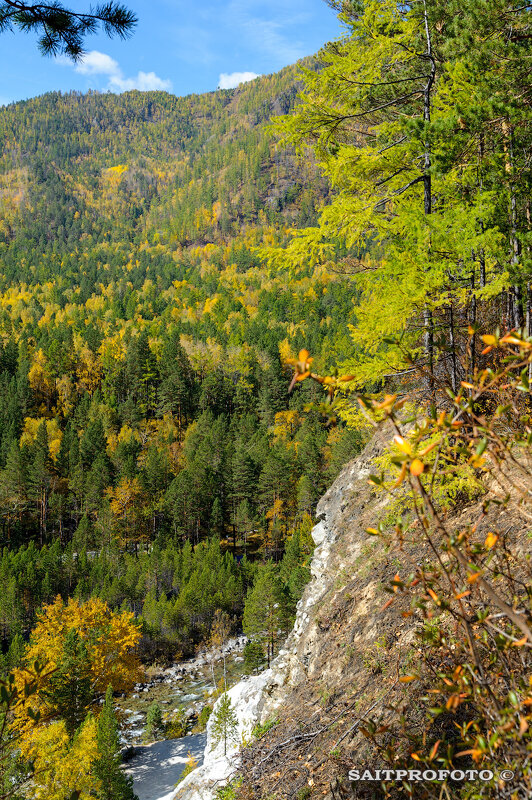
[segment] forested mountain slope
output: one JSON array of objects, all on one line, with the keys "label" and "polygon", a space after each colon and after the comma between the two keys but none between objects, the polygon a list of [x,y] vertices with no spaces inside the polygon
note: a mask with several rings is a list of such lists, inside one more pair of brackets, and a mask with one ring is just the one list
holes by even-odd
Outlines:
[{"label": "forested mountain slope", "polygon": [[[0,352],[0,512],[4,549],[0,570],[6,590],[0,605],[4,646],[30,626],[37,608],[60,593],[85,598],[95,593],[113,605],[144,614],[145,632],[176,647],[207,635],[214,608],[238,617],[255,567],[238,565],[215,544],[189,550],[207,537],[229,538],[241,555],[252,551],[280,558],[287,536],[299,530],[292,557],[295,565],[304,556],[314,504],[340,466],[358,447],[355,433],[324,429],[315,415],[300,413],[315,390],[309,387],[289,401],[282,358],[304,346],[310,347],[324,368],[337,362],[347,341],[346,322],[352,314],[354,290],[346,280],[323,269],[266,269],[254,248],[283,242],[290,228],[311,223],[328,187],[311,160],[299,160],[290,149],[276,149],[267,127],[272,116],[290,111],[297,95],[296,70],[291,68],[232,90],[179,98],[160,92],[113,94],[51,94],[4,108],[0,113]],[[285,588],[295,600],[306,577],[285,569]]]}]

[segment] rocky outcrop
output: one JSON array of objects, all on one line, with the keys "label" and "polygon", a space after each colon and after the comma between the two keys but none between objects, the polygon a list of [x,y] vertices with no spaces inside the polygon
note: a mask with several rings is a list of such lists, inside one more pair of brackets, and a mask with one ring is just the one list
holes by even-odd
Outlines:
[{"label": "rocky outcrop", "polygon": [[[325,800],[375,797],[373,784],[351,786],[348,778],[350,769],[380,769],[386,762],[372,740],[372,730],[394,741],[398,719],[410,731],[422,731],[427,723],[427,690],[429,685],[410,678],[427,656],[423,640],[417,636],[425,619],[409,593],[390,589],[391,582],[434,568],[433,542],[421,533],[421,525],[406,507],[391,509],[387,493],[376,491],[368,481],[369,473],[380,471],[376,461],[388,444],[392,433],[384,428],[377,433],[359,457],[346,466],[317,506],[318,521],[312,532],[316,545],[311,566],[312,577],[298,606],[294,627],[270,670],[255,678],[244,680],[230,691],[239,719],[239,736],[248,741],[254,723],[273,722],[264,735],[239,752],[237,744],[224,760],[208,735],[205,766],[189,776],[177,796],[182,800],[211,800],[219,786],[236,773],[240,782],[239,797],[296,799],[310,797]],[[474,500],[461,499],[452,510],[442,511],[447,530],[463,531],[473,524],[480,541],[492,530],[511,530],[513,546],[529,541],[529,522],[522,516],[518,502],[511,509],[504,504],[485,506],[481,495]],[[370,536],[367,529],[389,524],[389,530],[401,512],[408,521],[408,535]],[[435,742],[456,735],[456,721],[441,715],[428,732]]]},{"label": "rocky outcrop", "polygon": [[214,717],[220,701],[215,704],[213,712],[207,726],[207,741],[202,765],[192,772],[181,782],[173,800],[206,800],[214,796],[216,788],[223,786],[234,771],[238,763],[238,754],[243,742],[250,738],[252,729],[259,719],[264,701],[264,689],[268,686],[271,679],[272,671],[268,670],[258,675],[241,680],[227,692],[238,721],[238,725],[234,735],[226,744],[225,752],[222,740],[215,745],[212,728]]},{"label": "rocky outcrop", "polygon": [[305,681],[320,668],[316,657],[323,635],[320,628],[318,611],[337,580],[340,571],[359,557],[364,537],[352,542],[349,553],[345,555],[345,564],[338,564],[336,546],[339,539],[362,512],[366,503],[371,502],[367,482],[371,463],[382,442],[374,440],[357,459],[347,465],[320,501],[317,508],[317,523],[311,532],[316,546],[311,563],[311,579],[298,605],[293,629],[270,669],[254,677],[245,678],[228,691],[238,719],[238,733],[224,756],[222,744],[213,745],[212,722],[217,709],[216,704],[208,727],[204,763],[181,783],[175,795],[175,800],[210,800],[218,787],[222,786],[239,766],[239,752],[242,742],[248,740],[254,725],[274,717],[293,688]]}]

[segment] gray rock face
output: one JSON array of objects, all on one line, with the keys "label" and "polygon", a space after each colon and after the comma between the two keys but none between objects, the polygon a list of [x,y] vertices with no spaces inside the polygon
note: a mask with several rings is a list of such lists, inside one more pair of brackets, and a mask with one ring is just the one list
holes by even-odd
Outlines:
[{"label": "gray rock face", "polygon": [[312,673],[313,663],[312,656],[318,646],[319,631],[315,619],[315,608],[329,590],[335,577],[330,568],[331,556],[339,533],[352,518],[353,508],[350,502],[357,484],[367,480],[374,451],[370,445],[358,458],[346,465],[331,487],[318,503],[317,510],[318,522],[311,532],[316,545],[310,567],[312,576],[298,605],[293,629],[270,669],[255,677],[242,680],[228,691],[238,718],[238,744],[233,744],[224,757],[221,745],[214,746],[212,738],[212,726],[208,725],[206,746],[203,765],[190,774],[180,785],[172,800],[212,800],[218,787],[224,785],[238,767],[238,754],[241,742],[248,738],[254,725],[273,717],[282,704],[287,692]]}]

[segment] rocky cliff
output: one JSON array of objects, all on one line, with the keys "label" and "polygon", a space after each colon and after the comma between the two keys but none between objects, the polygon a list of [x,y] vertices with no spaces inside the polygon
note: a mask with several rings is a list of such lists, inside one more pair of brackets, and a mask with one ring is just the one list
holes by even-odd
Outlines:
[{"label": "rocky cliff", "polygon": [[[403,708],[411,729],[415,729],[426,712],[422,699],[423,689],[404,677],[414,670],[422,651],[416,632],[421,618],[410,610],[409,597],[397,594],[392,606],[385,588],[398,574],[404,576],[429,563],[433,555],[420,536],[416,544],[391,544],[366,532],[388,514],[386,494],[376,493],[368,481],[369,474],[375,471],[374,461],[389,441],[389,435],[381,429],[357,459],[347,465],[317,506],[317,523],[312,532],[316,545],[311,565],[312,577],[298,606],[294,628],[270,669],[260,675],[240,682],[229,691],[239,719],[239,740],[224,757],[222,746],[214,747],[209,730],[204,765],[188,776],[180,786],[175,800],[209,800],[231,777],[241,784],[242,797],[306,798],[381,797],[374,783],[365,795],[363,786],[352,787],[347,780],[349,769],[381,766],[368,737],[361,735],[370,716],[376,729]],[[480,535],[501,521],[494,518],[503,513],[505,524],[515,525],[516,534],[525,523],[494,507],[487,513],[480,501],[455,508],[448,521],[454,526],[464,526],[475,520]],[[256,723],[272,725],[264,736],[250,743],[251,730]],[[249,745],[238,751],[242,739]]]},{"label": "rocky cliff", "polygon": [[[270,669],[257,676],[246,678],[230,689],[229,694],[238,718],[238,735],[224,756],[222,743],[214,747],[211,726],[208,726],[204,763],[180,784],[174,800],[208,800],[240,766],[239,752],[242,741],[249,741],[252,729],[256,724],[283,718],[283,722],[276,725],[276,733],[288,723],[287,710],[294,714],[293,703],[304,716],[315,715],[316,699],[313,695],[308,708],[299,705],[301,690],[306,687],[305,694],[317,695],[319,702],[329,705],[328,698],[351,661],[353,643],[363,636],[375,642],[382,633],[381,621],[368,614],[372,599],[378,591],[379,578],[372,567],[372,550],[365,529],[383,501],[374,497],[367,481],[373,459],[382,447],[382,436],[371,442],[359,457],[345,467],[317,507],[317,523],[311,532],[316,545],[311,564],[312,577],[298,605],[294,627]],[[345,629],[345,641],[332,643],[331,630],[343,630],[342,619],[350,616],[349,631]],[[359,585],[356,595],[350,593],[353,580]]]}]

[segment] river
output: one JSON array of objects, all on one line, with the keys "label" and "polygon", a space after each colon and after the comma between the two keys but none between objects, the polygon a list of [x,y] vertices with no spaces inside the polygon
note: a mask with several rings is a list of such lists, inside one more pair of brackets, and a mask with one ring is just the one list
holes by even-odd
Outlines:
[{"label": "river", "polygon": [[[148,668],[145,683],[138,684],[130,695],[118,701],[117,706],[121,724],[121,738],[125,754],[125,770],[133,779],[134,789],[140,800],[171,800],[182,772],[186,764],[189,753],[201,764],[207,735],[197,727],[197,717],[206,704],[212,705],[214,692],[213,677],[218,685],[222,681],[224,673],[224,663],[221,649],[204,653],[192,660],[175,664],[167,669]],[[154,700],[158,703],[167,719],[179,713],[188,718],[187,735],[176,739],[167,739],[147,744],[143,742],[146,725],[147,710]],[[243,660],[241,653],[245,639],[241,637],[227,643],[225,649],[225,669],[228,688],[239,680],[243,673]]]}]

